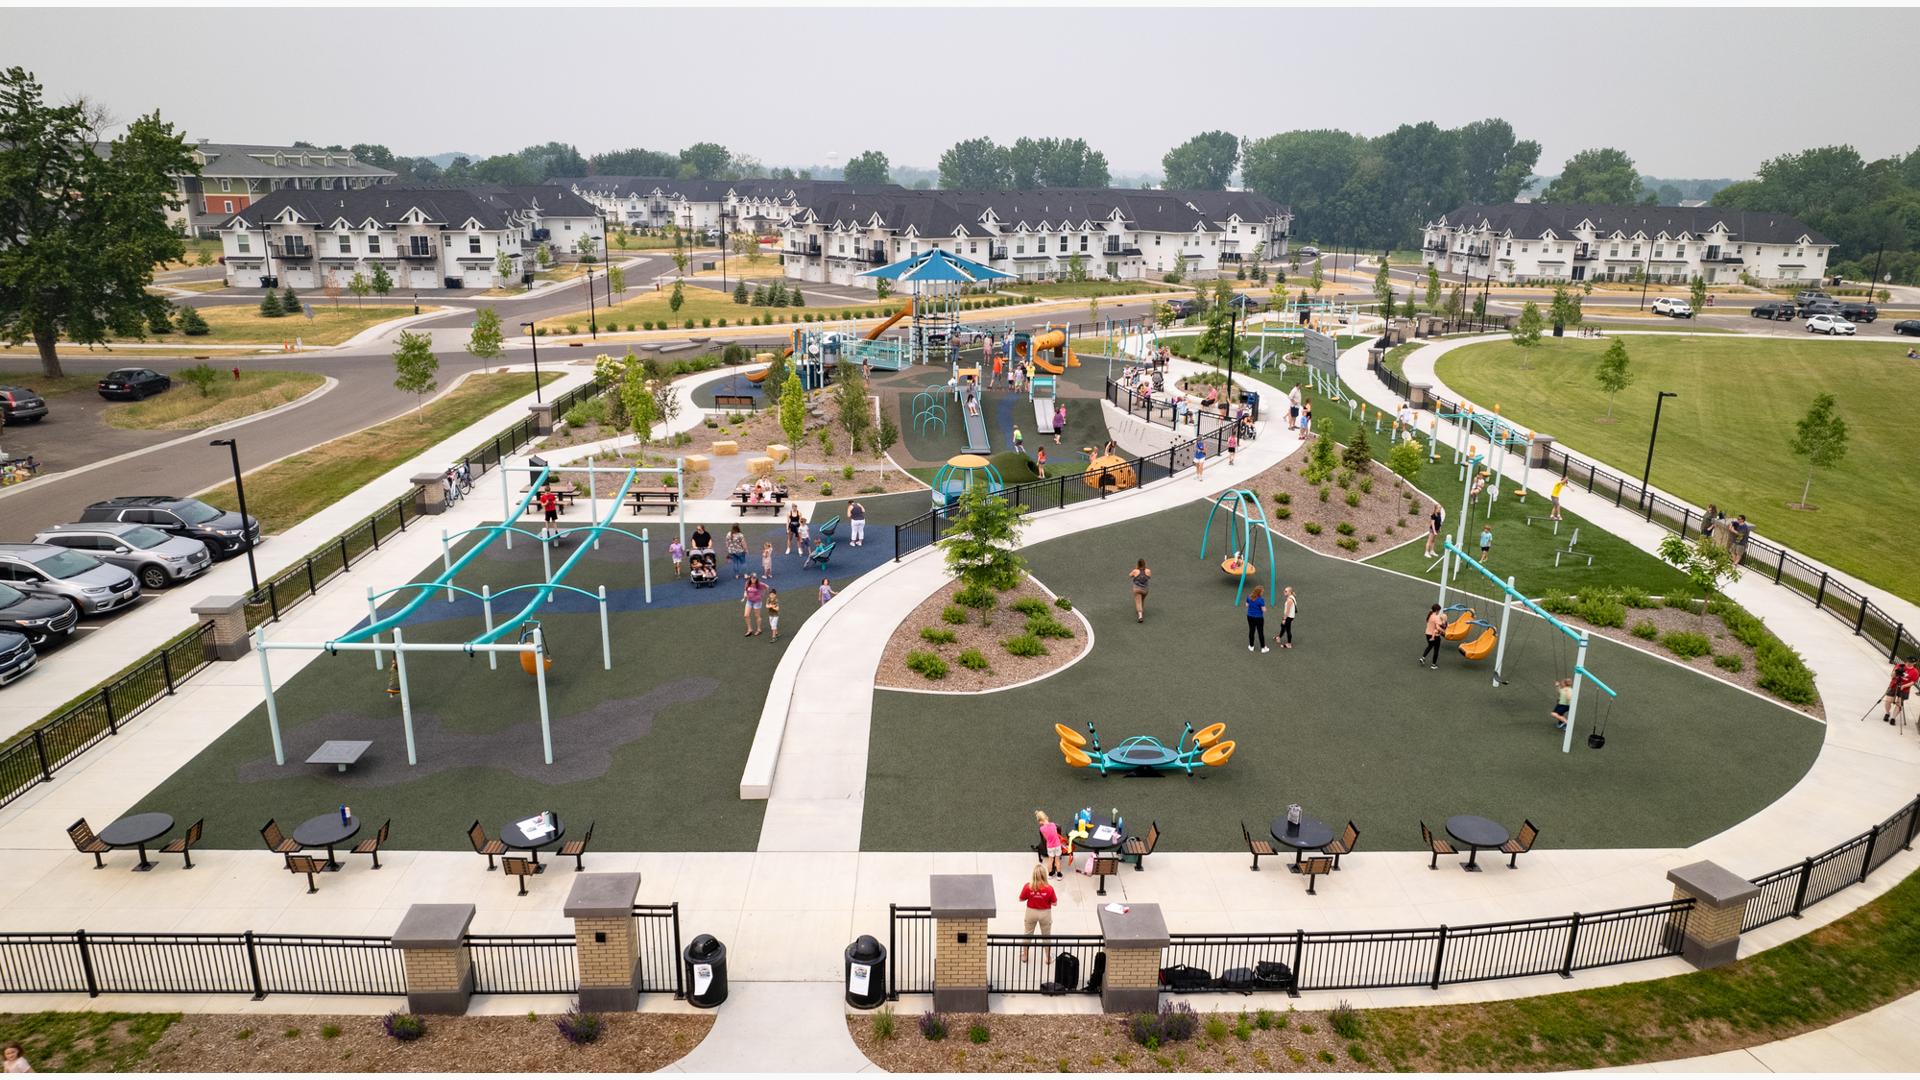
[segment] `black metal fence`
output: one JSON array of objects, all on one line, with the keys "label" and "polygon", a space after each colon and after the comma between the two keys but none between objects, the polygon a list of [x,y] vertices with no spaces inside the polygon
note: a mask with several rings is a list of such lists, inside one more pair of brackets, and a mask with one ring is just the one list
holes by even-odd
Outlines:
[{"label": "black metal fence", "polygon": [[121,726],[160,699],[175,693],[177,686],[207,665],[202,641],[212,624],[200,624],[183,634],[0,751],[0,806],[6,805],[37,784],[51,781],[56,771],[105,738],[119,733]]},{"label": "black metal fence", "polygon": [[888,939],[887,997],[896,1001],[902,993],[932,993],[934,985],[936,926],[930,907],[890,905]]},{"label": "black metal fence", "polygon": [[1059,980],[1061,956],[1073,956],[1077,970],[1073,986],[1065,989],[1071,992],[1097,992],[1099,987],[1087,988],[1095,961],[1105,945],[1103,935],[1062,935],[988,934],[987,939],[987,984],[990,992],[1004,994],[1044,993],[1043,984]]},{"label": "black metal fence", "polygon": [[1864,880],[1901,850],[1911,850],[1916,835],[1920,835],[1920,797],[1913,799],[1883,821],[1820,854],[1750,879],[1762,892],[1747,904],[1742,930],[1750,930],[1790,917],[1799,918],[1807,907]]},{"label": "black metal fence", "polygon": [[250,994],[256,1001],[270,993],[383,996],[407,993],[401,955],[385,937],[235,933],[107,933],[76,931],[68,933],[0,933],[0,992],[13,993],[231,993]]},{"label": "black metal fence", "polygon": [[474,992],[478,994],[513,993],[518,994],[570,994],[578,991],[577,945],[573,934],[534,935],[530,934],[488,935],[469,935],[464,940],[470,951],[474,978]]},{"label": "black metal fence", "polygon": [[[202,624],[189,630],[86,695],[25,736],[0,749],[0,808],[37,784],[51,781],[57,769],[105,738],[206,666],[203,639],[212,624]],[[418,515],[412,492],[387,505],[265,582],[247,597],[245,616],[248,629],[279,619],[286,610],[306,599],[395,534],[402,533]],[[460,461],[479,477],[535,437],[531,415],[464,456]],[[597,380],[563,393],[553,400],[556,415],[603,391]]]},{"label": "black metal fence", "polygon": [[1394,395],[1404,400],[1410,397],[1411,384],[1404,376],[1387,367],[1383,362],[1385,353],[1392,347],[1387,338],[1381,336],[1369,349],[1369,368]]},{"label": "black metal fence", "polygon": [[666,905],[634,905],[633,912],[639,966],[638,989],[643,992],[672,993],[675,998],[685,998],[684,966],[681,961],[682,947],[678,903],[674,902]]}]

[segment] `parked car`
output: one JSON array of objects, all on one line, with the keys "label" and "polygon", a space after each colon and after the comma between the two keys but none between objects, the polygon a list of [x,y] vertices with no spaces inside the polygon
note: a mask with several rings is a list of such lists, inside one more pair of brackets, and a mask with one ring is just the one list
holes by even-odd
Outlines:
[{"label": "parked car", "polygon": [[0,544],[0,579],[25,592],[64,597],[77,605],[84,615],[98,615],[127,606],[141,597],[139,581],[128,571],[85,554],[59,546],[43,544]]},{"label": "parked car", "polygon": [[58,524],[35,535],[34,543],[52,545],[75,550],[135,573],[145,589],[156,590],[197,577],[211,567],[212,559],[205,543],[197,539],[175,536],[150,525],[113,522]]},{"label": "parked car", "polygon": [[1301,257],[1310,259],[1319,257],[1321,253],[1317,247],[1309,245],[1299,248],[1298,253]]},{"label": "parked car", "polygon": [[1196,303],[1188,299],[1175,299],[1166,301],[1166,305],[1175,318],[1185,318],[1193,314],[1197,309]]},{"label": "parked car", "polygon": [[1905,335],[1920,336],[1920,320],[1903,320],[1893,325],[1893,331],[1897,334]]},{"label": "parked car", "polygon": [[170,377],[148,368],[121,368],[108,373],[97,383],[97,389],[102,398],[113,399],[138,400],[168,390],[171,385]]},{"label": "parked car", "polygon": [[164,532],[204,542],[215,559],[238,554],[261,540],[258,520],[249,516],[243,521],[237,512],[220,510],[196,499],[167,496],[130,496],[111,499],[88,506],[81,515],[81,522],[119,522],[150,525]]},{"label": "parked car", "polygon": [[44,418],[48,412],[46,401],[32,389],[16,385],[0,385],[0,415],[7,424],[34,422]]},{"label": "parked car", "polygon": [[1675,318],[1692,318],[1694,313],[1689,301],[1673,298],[1663,297],[1655,300],[1652,306],[1653,314],[1667,316]]},{"label": "parked car", "polygon": [[1804,318],[1822,314],[1839,316],[1841,312],[1841,306],[1838,301],[1830,299],[1819,299],[1800,304],[1798,311],[1800,317]]},{"label": "parked car", "polygon": [[1878,313],[1877,306],[1871,302],[1850,301],[1839,304],[1839,314],[1843,318],[1856,323],[1871,323],[1877,320]]},{"label": "parked car", "polygon": [[1756,318],[1763,318],[1775,321],[1789,321],[1795,318],[1797,313],[1796,306],[1792,303],[1777,301],[1761,303],[1751,308],[1749,313]]},{"label": "parked car", "polygon": [[1802,290],[1796,294],[1795,301],[1796,305],[1803,305],[1818,301],[1830,301],[1835,299],[1824,291],[1816,290]]},{"label": "parked car", "polygon": [[1244,294],[1232,293],[1228,302],[1238,308],[1241,313],[1257,312],[1265,309],[1267,302]]},{"label": "parked car", "polygon": [[37,649],[56,639],[71,634],[78,623],[79,611],[74,603],[62,597],[28,593],[0,581],[0,628],[25,635]]},{"label": "parked car", "polygon": [[1806,328],[1809,332],[1833,335],[1838,334],[1851,336],[1856,334],[1856,325],[1834,314],[1817,314],[1807,320]]},{"label": "parked car", "polygon": [[33,650],[31,641],[22,633],[0,629],[0,686],[5,686],[30,672],[37,662],[37,655]]}]

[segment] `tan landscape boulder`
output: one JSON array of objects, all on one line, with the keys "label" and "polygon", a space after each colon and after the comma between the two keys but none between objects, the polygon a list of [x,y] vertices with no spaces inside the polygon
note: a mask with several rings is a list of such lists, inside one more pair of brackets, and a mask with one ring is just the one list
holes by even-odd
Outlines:
[{"label": "tan landscape boulder", "polygon": [[778,463],[787,461],[791,455],[790,449],[785,444],[775,444],[767,445],[765,452],[768,458]]},{"label": "tan landscape boulder", "polygon": [[722,440],[712,443],[711,452],[714,456],[733,456],[738,454],[739,449],[737,440]]}]

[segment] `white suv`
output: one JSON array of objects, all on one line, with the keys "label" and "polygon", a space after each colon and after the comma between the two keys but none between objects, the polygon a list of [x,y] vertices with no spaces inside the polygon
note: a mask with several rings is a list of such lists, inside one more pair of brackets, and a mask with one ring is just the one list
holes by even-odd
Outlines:
[{"label": "white suv", "polygon": [[1654,314],[1667,316],[1675,318],[1692,318],[1694,313],[1689,301],[1672,298],[1660,298],[1655,300],[1652,309]]},{"label": "white suv", "polygon": [[1827,314],[1816,314],[1807,319],[1805,326],[1808,332],[1823,333],[1830,335],[1839,334],[1851,336],[1856,335],[1856,324],[1837,315]]}]

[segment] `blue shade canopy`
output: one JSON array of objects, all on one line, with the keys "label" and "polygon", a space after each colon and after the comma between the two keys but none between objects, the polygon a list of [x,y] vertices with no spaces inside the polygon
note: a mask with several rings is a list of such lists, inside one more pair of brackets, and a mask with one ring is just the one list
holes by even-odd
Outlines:
[{"label": "blue shade canopy", "polygon": [[1012,279],[1013,275],[959,255],[935,248],[908,259],[863,272],[858,276],[883,278],[905,282],[941,282],[969,284],[998,279]]}]

